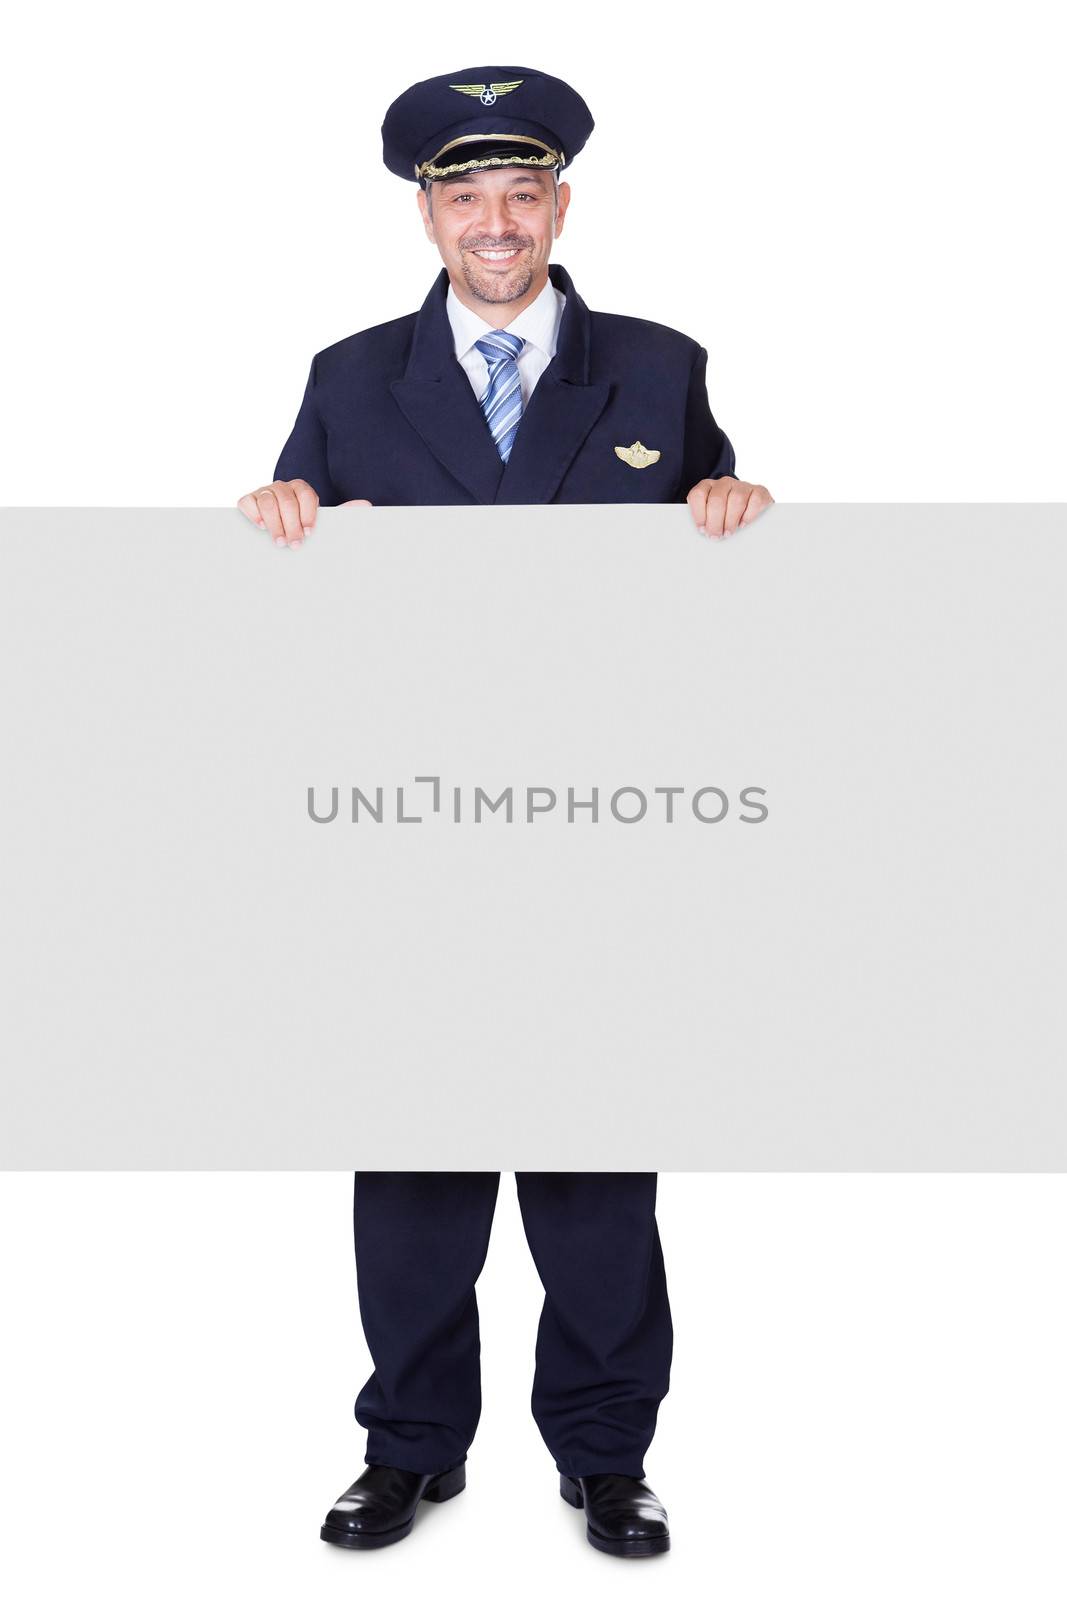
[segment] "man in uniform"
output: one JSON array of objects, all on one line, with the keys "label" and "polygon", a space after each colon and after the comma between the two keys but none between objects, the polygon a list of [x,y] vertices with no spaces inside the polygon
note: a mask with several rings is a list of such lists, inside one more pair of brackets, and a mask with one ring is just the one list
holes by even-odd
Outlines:
[{"label": "man in uniform", "polygon": [[[382,126],[384,163],[415,184],[423,226],[444,264],[419,311],[346,337],[314,356],[301,407],[270,484],[240,498],[239,507],[280,545],[295,549],[313,528],[318,505],[687,502],[697,528],[713,538],[730,535],[772,503],[766,488],[736,478],[734,448],[711,414],[705,385],[707,350],[683,333],[649,320],[589,311],[564,268],[548,261],[569,205],[571,186],[557,177],[582,149],[594,125],[585,101],[563,81],[532,69],[486,65],[415,83],[391,104]],[[532,1411],[558,1471],[563,1499],[585,1512],[589,1543],[614,1556],[650,1556],[670,1548],[666,1511],[644,1479],[644,1457],[668,1383],[673,1333],[655,1211],[656,1173],[515,1173],[523,1225],[545,1293],[536,1342]],[[479,1327],[475,1288],[487,1251],[500,1174],[359,1172],[355,1175],[354,1232],[360,1314],[375,1369],[356,1399],[355,1417],[368,1431],[366,1469],[327,1514],[320,1536],[350,1549],[383,1546],[410,1533],[420,1500],[445,1501],[465,1487],[465,1463],[480,1414]]]}]

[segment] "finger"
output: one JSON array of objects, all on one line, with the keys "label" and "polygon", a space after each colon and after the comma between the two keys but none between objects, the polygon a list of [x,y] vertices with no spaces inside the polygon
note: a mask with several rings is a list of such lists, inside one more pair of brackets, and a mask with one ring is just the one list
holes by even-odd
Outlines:
[{"label": "finger", "polygon": [[277,544],[287,543],[280,509],[273,488],[269,486],[256,491],[254,495],[259,511],[260,516],[273,541]]},{"label": "finger", "polygon": [[704,530],[708,536],[718,538],[723,536],[725,506],[733,479],[711,480],[705,515]]},{"label": "finger", "polygon": [[261,528],[265,526],[258,507],[255,492],[250,492],[239,499],[237,506],[247,518]]},{"label": "finger", "polygon": [[356,505],[365,506],[372,506],[373,503],[368,500],[362,499],[355,500],[352,500],[342,503],[342,506]]},{"label": "finger", "polygon": [[773,498],[763,485],[755,485],[749,498],[748,505],[741,519],[740,526],[744,526],[750,523],[763,511],[770,505],[774,503]]},{"label": "finger", "polygon": [[277,481],[271,487],[279,508],[283,533],[288,544],[292,547],[303,542],[303,528],[300,516],[300,509],[296,494],[291,484],[284,481]]},{"label": "finger", "polygon": [[747,506],[753,485],[739,481],[729,489],[724,506],[723,529],[724,536],[734,533]]},{"label": "finger", "polygon": [[703,531],[705,519],[708,494],[712,483],[711,479],[702,479],[688,493],[686,499],[696,526],[699,530]]},{"label": "finger", "polygon": [[290,480],[290,486],[296,497],[300,520],[304,536],[313,531],[319,498],[316,490],[304,480]]}]

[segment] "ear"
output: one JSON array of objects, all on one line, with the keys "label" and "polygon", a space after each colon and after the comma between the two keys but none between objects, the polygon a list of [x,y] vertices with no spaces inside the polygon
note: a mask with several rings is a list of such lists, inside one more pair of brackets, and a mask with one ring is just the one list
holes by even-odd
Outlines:
[{"label": "ear", "polygon": [[554,237],[559,238],[562,231],[565,215],[570,201],[571,191],[569,183],[563,180],[558,187],[558,198]]},{"label": "ear", "polygon": [[420,186],[417,195],[417,200],[427,238],[435,242],[433,225],[429,209],[427,195],[424,189]]}]

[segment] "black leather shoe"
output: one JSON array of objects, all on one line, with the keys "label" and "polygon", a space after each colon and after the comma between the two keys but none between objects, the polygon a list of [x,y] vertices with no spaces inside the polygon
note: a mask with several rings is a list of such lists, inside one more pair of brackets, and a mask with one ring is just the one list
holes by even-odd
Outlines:
[{"label": "black leather shoe", "polygon": [[562,1497],[571,1505],[586,1510],[588,1540],[597,1550],[624,1557],[654,1555],[671,1549],[666,1511],[645,1480],[613,1473],[605,1473],[576,1478],[561,1474],[560,1489]]},{"label": "black leather shoe", "polygon": [[349,1488],[328,1513],[320,1531],[320,1539],[349,1548],[377,1548],[402,1539],[412,1530],[419,1501],[436,1502],[447,1500],[465,1489],[465,1462],[448,1471],[437,1474],[422,1474],[386,1465],[370,1465]]}]

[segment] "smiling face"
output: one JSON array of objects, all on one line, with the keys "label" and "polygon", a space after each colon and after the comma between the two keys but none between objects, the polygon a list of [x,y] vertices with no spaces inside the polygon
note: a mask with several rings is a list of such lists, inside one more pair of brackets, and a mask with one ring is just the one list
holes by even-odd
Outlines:
[{"label": "smiling face", "polygon": [[431,198],[420,188],[418,200],[427,237],[436,244],[458,298],[497,328],[504,326],[540,293],[547,279],[552,244],[560,235],[571,193],[566,181],[556,187],[552,173],[537,169],[497,167],[433,181]]}]

